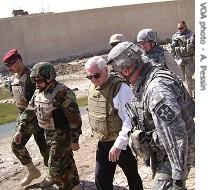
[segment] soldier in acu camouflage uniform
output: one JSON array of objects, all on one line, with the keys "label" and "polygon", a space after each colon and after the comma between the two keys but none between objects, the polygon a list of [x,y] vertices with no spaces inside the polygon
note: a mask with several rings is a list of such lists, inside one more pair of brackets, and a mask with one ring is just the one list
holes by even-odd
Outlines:
[{"label": "soldier in acu camouflage uniform", "polygon": [[[31,70],[23,64],[21,55],[18,53],[17,49],[12,49],[6,53],[3,60],[7,67],[10,72],[15,73],[12,80],[11,84],[12,88],[12,92],[16,105],[19,110],[19,115],[26,109],[31,98],[35,90],[35,84],[32,83],[30,76]],[[28,171],[28,176],[23,179],[20,183],[23,186],[28,185],[33,179],[38,178],[41,174],[39,170],[35,167],[29,154],[25,146],[28,141],[33,134],[35,141],[38,146],[41,153],[44,159],[44,163],[47,167],[49,153],[44,134],[44,130],[39,127],[37,121],[36,116],[25,128],[24,133],[22,133],[21,142],[20,144],[16,144],[13,139],[11,146],[13,152],[23,165],[27,167]],[[17,119],[17,127],[19,122],[19,116]]]},{"label": "soldier in acu camouflage uniform", "polygon": [[157,66],[163,69],[168,69],[172,72],[178,76],[182,79],[183,79],[183,75],[181,69],[180,69],[172,55],[167,51],[166,51],[156,43],[158,42],[157,38],[157,34],[153,29],[148,28],[140,30],[137,36],[137,42],[140,47],[142,51],[142,59],[145,63],[150,62],[152,65]]},{"label": "soldier in acu camouflage uniform", "polygon": [[76,100],[75,94],[69,88],[55,80],[56,74],[55,70],[52,64],[45,62],[41,62],[33,66],[32,71],[30,76],[36,84],[36,90],[31,100],[27,109],[21,114],[18,128],[17,132],[14,137],[15,142],[18,144],[20,142],[20,138],[26,129],[27,124],[36,116],[38,120],[39,126],[44,129],[46,137],[47,142],[50,150],[49,153],[49,158],[48,165],[49,173],[60,190],[76,190],[80,189],[79,182],[79,178],[72,151],[80,149],[78,143],[81,132],[81,127],[82,123],[79,109]]},{"label": "soldier in acu camouflage uniform", "polygon": [[195,88],[195,82],[193,77],[195,72],[195,62],[194,58],[195,50],[195,36],[193,32],[188,29],[186,24],[184,21],[180,21],[177,26],[178,30],[172,37],[172,45],[171,43],[172,52],[177,60],[181,61],[180,65],[184,76],[185,85],[190,95],[194,98]]},{"label": "soldier in acu camouflage uniform", "polygon": [[125,109],[125,104],[131,101],[132,92],[128,85],[122,81],[119,77],[113,74],[108,74],[108,69],[106,65],[106,60],[100,56],[95,56],[88,60],[85,66],[88,77],[92,83],[89,90],[88,103],[89,121],[94,134],[99,139],[97,147],[96,157],[95,181],[97,190],[113,190],[113,179],[117,164],[121,167],[128,181],[129,189],[132,190],[142,190],[143,188],[141,179],[138,173],[137,162],[128,145],[128,133],[131,129],[130,120]]},{"label": "soldier in acu camouflage uniform", "polygon": [[[138,121],[147,143],[151,150],[149,163],[147,163],[152,169],[155,177],[152,189],[155,190],[185,190],[185,183],[190,167],[194,165],[194,137],[195,133],[194,128],[194,123],[190,107],[192,99],[189,95],[179,79],[173,74],[167,70],[164,70],[149,63],[145,63],[142,61],[139,47],[132,43],[128,42],[122,42],[113,48],[108,55],[108,63],[112,64],[115,71],[117,71],[129,82],[133,85],[134,98],[132,102],[133,110],[138,117]],[[135,149],[135,143],[131,147]],[[139,139],[140,135],[135,138]]]}]

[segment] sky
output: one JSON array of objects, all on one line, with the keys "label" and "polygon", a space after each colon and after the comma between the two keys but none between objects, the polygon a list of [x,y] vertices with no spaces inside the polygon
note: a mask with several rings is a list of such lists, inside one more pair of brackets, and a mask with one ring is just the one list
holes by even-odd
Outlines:
[{"label": "sky", "polygon": [[75,10],[79,10],[95,8],[114,6],[132,4],[146,3],[150,2],[161,1],[167,1],[165,0],[0,0],[0,18],[3,18],[12,17],[12,11],[18,9],[22,9],[29,12],[29,14],[35,13],[46,12],[55,12],[55,13],[72,11]]}]

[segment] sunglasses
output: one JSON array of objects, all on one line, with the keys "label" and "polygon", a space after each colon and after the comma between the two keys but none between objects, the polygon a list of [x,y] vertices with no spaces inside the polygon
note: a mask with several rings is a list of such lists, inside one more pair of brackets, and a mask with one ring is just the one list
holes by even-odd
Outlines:
[{"label": "sunglasses", "polygon": [[179,28],[177,29],[180,30],[181,30],[185,27],[181,27]]},{"label": "sunglasses", "polygon": [[4,65],[6,65],[6,67],[10,67],[15,63],[9,63]]},{"label": "sunglasses", "polygon": [[101,74],[97,73],[96,74],[88,75],[87,76],[87,77],[90,81],[92,78],[97,79],[101,77]]},{"label": "sunglasses", "polygon": [[45,82],[45,79],[33,79],[35,83],[40,84]]},{"label": "sunglasses", "polygon": [[6,67],[10,67],[14,65],[16,63],[17,59],[9,63],[4,64],[6,65]]}]

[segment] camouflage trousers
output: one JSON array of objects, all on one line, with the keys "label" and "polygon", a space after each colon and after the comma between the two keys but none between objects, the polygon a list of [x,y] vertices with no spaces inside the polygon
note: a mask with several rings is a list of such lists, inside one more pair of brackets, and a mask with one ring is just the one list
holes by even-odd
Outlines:
[{"label": "camouflage trousers", "polygon": [[191,97],[195,98],[195,81],[194,77],[195,71],[195,62],[193,58],[188,60],[183,61],[182,65],[181,63],[181,68],[184,78],[184,84]]},{"label": "camouflage trousers", "polygon": [[[15,155],[20,161],[23,164],[21,165],[26,165],[30,163],[32,160],[32,159],[28,151],[25,146],[27,142],[28,142],[32,135],[34,136],[34,139],[39,148],[41,154],[43,158],[45,166],[47,166],[48,162],[49,154],[49,150],[46,141],[44,133],[44,130],[38,126],[37,120],[33,120],[27,127],[27,128],[22,134],[21,144],[16,144],[13,139],[11,145],[12,150]],[[19,118],[18,117],[17,120],[17,124],[19,120]]]},{"label": "camouflage trousers", "polygon": [[[170,163],[167,157],[166,159],[158,164],[157,168],[158,168],[156,172],[151,190],[169,190],[173,187],[172,170]],[[188,174],[190,170],[191,169],[186,167],[185,178],[185,180],[183,180],[184,184],[185,185]]]},{"label": "camouflage trousers", "polygon": [[80,183],[79,178],[78,172],[76,166],[73,156],[73,152],[70,148],[70,144],[71,136],[69,132],[65,132],[60,130],[45,130],[47,142],[50,149],[49,154],[48,168],[50,176],[52,177],[56,184],[59,188],[59,190],[70,190],[74,187]]}]

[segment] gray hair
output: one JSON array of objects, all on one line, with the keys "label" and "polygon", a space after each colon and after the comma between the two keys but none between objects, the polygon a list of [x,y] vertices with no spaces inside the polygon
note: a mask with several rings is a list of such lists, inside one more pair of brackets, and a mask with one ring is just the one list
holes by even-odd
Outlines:
[{"label": "gray hair", "polygon": [[92,67],[94,64],[96,66],[97,65],[100,70],[102,70],[106,67],[107,67],[106,63],[108,62],[101,56],[95,56],[93,57],[92,57],[86,62],[85,67],[86,69]]}]

